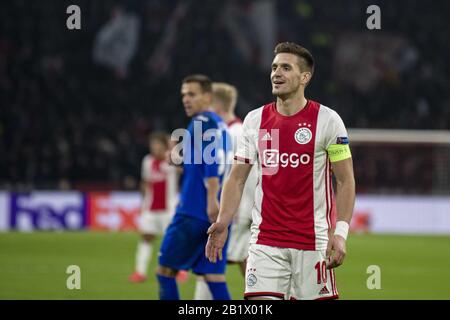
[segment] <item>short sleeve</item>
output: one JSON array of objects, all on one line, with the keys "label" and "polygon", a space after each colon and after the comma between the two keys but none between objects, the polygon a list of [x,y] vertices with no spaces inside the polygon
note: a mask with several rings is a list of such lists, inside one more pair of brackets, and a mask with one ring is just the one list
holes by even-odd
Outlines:
[{"label": "short sleeve", "polygon": [[339,115],[334,111],[330,110],[331,112],[327,127],[327,133],[325,137],[325,148],[327,152],[331,162],[335,162],[347,159],[351,157],[351,151],[350,151],[348,134],[344,123]]},{"label": "short sleeve", "polygon": [[149,181],[150,177],[150,158],[148,155],[144,157],[141,164],[141,180],[144,181]]},{"label": "short sleeve", "polygon": [[254,114],[250,113],[245,117],[240,134],[237,138],[237,146],[235,155],[234,159],[240,162],[250,163],[252,164],[256,161],[257,157],[257,149],[256,145],[258,134],[258,128],[255,127],[253,119],[253,115]]}]

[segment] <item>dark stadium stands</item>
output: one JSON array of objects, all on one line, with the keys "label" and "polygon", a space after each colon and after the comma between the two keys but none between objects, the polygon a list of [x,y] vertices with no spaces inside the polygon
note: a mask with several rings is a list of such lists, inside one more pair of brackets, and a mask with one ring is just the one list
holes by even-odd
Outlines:
[{"label": "dark stadium stands", "polygon": [[[150,131],[163,129],[169,131],[187,124],[179,96],[180,81],[188,73],[205,72],[214,80],[232,82],[240,91],[237,113],[243,117],[250,110],[271,100],[268,68],[264,64],[265,42],[257,39],[258,28],[267,22],[263,19],[256,21],[255,1],[173,1],[140,0],[116,2],[110,1],[76,1],[82,11],[82,30],[70,32],[66,27],[68,1],[9,1],[0,2],[0,189],[16,190],[41,189],[136,189],[142,156],[147,152],[147,136]],[[450,44],[449,1],[437,1],[427,4],[422,1],[401,0],[397,1],[328,1],[322,0],[306,1],[283,0],[275,2],[261,0],[264,17],[273,17],[275,41],[296,41],[311,49],[317,61],[316,74],[306,95],[337,110],[349,128],[389,128],[450,129]],[[117,68],[101,64],[94,59],[93,50],[99,32],[111,18],[118,4],[138,22],[137,45],[126,68]],[[365,11],[369,4],[379,4],[382,14],[382,30],[370,31],[365,27],[367,15]],[[350,42],[361,56],[344,55]],[[242,33],[236,33],[236,26],[242,26]]]}]

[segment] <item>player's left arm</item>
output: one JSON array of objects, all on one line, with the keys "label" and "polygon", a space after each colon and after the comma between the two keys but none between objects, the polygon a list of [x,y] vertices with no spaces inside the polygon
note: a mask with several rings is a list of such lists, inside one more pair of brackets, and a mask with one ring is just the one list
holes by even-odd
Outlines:
[{"label": "player's left arm", "polygon": [[327,257],[329,257],[327,266],[329,269],[337,267],[343,263],[346,253],[346,241],[347,235],[353,212],[355,197],[355,183],[352,158],[350,157],[345,159],[331,163],[336,181],[336,202],[337,216],[336,229],[329,241],[327,251]]},{"label": "player's left arm", "polygon": [[149,166],[147,162],[148,157],[146,157],[142,160],[141,167],[141,174],[140,189],[142,200],[143,202],[146,195],[148,184],[148,178],[149,180],[148,174],[146,169]]}]

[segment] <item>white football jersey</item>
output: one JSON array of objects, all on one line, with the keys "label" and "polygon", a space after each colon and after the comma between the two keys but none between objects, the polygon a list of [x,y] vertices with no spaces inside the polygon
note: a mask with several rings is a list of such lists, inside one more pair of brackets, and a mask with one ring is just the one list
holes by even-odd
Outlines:
[{"label": "white football jersey", "polygon": [[159,212],[170,212],[174,211],[177,198],[177,181],[176,168],[170,165],[165,161],[158,160],[150,155],[146,155],[142,161],[141,172],[141,178],[146,184],[146,188],[142,206],[142,211]]},{"label": "white football jersey", "polygon": [[[282,115],[277,111],[275,103],[268,104],[250,112],[244,120],[242,137],[238,143],[238,149],[235,155],[236,160],[254,164],[257,170],[258,182],[255,193],[251,243],[303,250],[326,250],[328,240],[328,232],[331,227],[331,212],[333,204],[331,167],[330,158],[336,145],[348,144],[347,132],[343,122],[335,111],[309,99],[307,105],[297,113],[291,116]],[[340,160],[350,157],[349,153],[342,156]]]}]

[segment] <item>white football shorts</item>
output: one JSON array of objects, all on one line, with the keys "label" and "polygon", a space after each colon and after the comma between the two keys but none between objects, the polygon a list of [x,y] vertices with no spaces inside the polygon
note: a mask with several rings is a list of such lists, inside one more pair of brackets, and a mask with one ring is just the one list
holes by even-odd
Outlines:
[{"label": "white football shorts", "polygon": [[251,231],[250,230],[250,223],[244,223],[238,222],[232,224],[229,239],[228,247],[227,252],[227,260],[230,262],[242,262],[246,260],[248,256],[248,251],[250,244]]},{"label": "white football shorts", "polygon": [[141,234],[145,234],[162,235],[172,220],[173,214],[170,212],[165,211],[161,212],[143,211],[139,217],[138,228]]},{"label": "white football shorts", "polygon": [[326,251],[310,251],[286,248],[279,248],[270,246],[255,244],[251,244],[249,250],[249,256],[247,262],[246,277],[245,298],[256,296],[268,296],[277,297],[280,299],[303,300],[313,300],[338,299],[338,292],[336,286],[334,270],[330,270],[326,269]]}]

